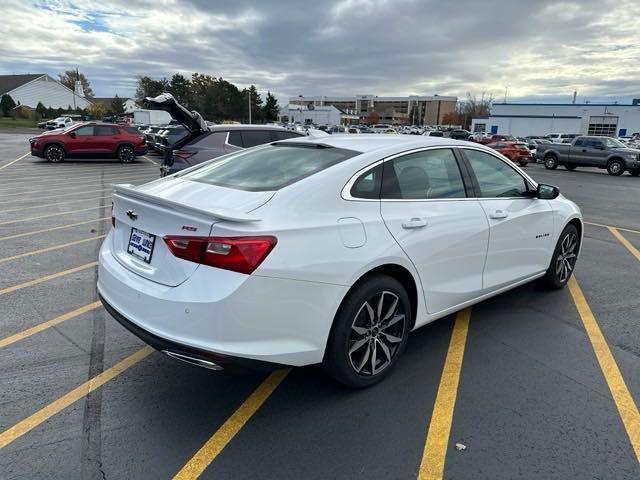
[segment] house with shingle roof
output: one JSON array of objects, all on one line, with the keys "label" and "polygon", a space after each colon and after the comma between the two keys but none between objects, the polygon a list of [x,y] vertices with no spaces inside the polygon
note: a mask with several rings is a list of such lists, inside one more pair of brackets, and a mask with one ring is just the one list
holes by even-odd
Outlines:
[{"label": "house with shingle roof", "polygon": [[65,108],[69,107],[88,108],[92,103],[90,100],[70,89],[47,74],[22,74],[18,75],[0,75],[0,96],[7,94],[11,96],[15,103],[35,108],[40,101],[46,108]]}]

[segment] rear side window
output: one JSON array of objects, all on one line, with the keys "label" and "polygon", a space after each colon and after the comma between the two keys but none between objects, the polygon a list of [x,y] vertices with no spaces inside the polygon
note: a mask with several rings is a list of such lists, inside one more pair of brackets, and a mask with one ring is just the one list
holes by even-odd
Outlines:
[{"label": "rear side window", "polygon": [[244,148],[242,138],[241,132],[239,131],[230,131],[229,134],[227,142],[231,145],[238,146],[236,147]]},{"label": "rear side window", "polygon": [[248,148],[272,142],[271,136],[271,132],[267,130],[246,130],[241,132],[242,138],[242,143],[244,148]]},{"label": "rear side window", "polygon": [[279,131],[273,130],[275,131],[271,131],[272,141],[276,141],[300,137],[300,135],[295,133],[296,132]]},{"label": "rear side window", "polygon": [[214,132],[197,139],[197,140],[189,145],[195,148],[209,148],[222,147],[226,139],[228,132]]},{"label": "rear side window", "polygon": [[451,149],[435,149],[410,154],[385,162],[384,167],[382,193],[381,198],[386,199],[441,199],[466,197],[464,183],[454,155]]},{"label": "rear side window", "polygon": [[584,146],[585,144],[585,140],[580,138],[575,141],[574,146]]},{"label": "rear side window", "polygon": [[277,190],[332,166],[359,153],[342,149],[294,145],[270,145],[254,151],[236,153],[206,164],[198,169],[179,176],[185,179],[236,189],[252,191],[272,191]]},{"label": "rear side window", "polygon": [[116,127],[108,126],[95,126],[95,135],[102,136],[108,136],[117,135],[118,131]]},{"label": "rear side window", "polygon": [[356,181],[351,188],[350,195],[355,198],[372,199],[380,199],[380,190],[382,178],[382,172],[383,168],[382,164],[362,174]]}]

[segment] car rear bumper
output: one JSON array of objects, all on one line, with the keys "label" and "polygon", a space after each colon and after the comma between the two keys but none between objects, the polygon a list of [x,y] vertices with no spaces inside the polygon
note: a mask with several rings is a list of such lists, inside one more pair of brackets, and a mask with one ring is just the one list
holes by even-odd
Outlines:
[{"label": "car rear bumper", "polygon": [[200,265],[191,276],[178,286],[170,287],[149,280],[127,269],[118,262],[111,251],[111,235],[104,242],[99,255],[98,292],[118,321],[149,344],[159,349],[194,355],[216,363],[240,363],[252,361],[298,366],[321,362],[335,312],[349,287],[343,286],[242,274]]}]

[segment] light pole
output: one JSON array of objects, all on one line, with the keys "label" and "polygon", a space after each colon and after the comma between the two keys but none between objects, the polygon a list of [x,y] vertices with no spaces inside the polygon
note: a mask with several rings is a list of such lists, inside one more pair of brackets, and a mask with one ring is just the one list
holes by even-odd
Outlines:
[{"label": "light pole", "polygon": [[251,111],[251,92],[252,91],[248,90],[248,94],[249,112],[249,124],[253,123],[252,122]]}]

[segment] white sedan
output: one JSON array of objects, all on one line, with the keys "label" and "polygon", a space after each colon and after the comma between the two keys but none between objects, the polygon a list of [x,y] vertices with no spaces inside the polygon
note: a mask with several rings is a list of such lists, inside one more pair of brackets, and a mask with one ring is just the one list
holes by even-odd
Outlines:
[{"label": "white sedan", "polygon": [[141,186],[117,185],[113,195],[113,226],[100,250],[98,290],[105,307],[118,321],[149,344],[175,358],[216,370],[235,364],[302,365],[322,363],[326,371],[342,383],[357,387],[372,385],[388,374],[402,353],[411,330],[500,293],[539,278],[552,288],[562,288],[573,273],[582,238],[583,224],[579,208],[550,185],[538,184],[499,153],[480,145],[433,137],[344,135],[286,140],[234,153]]}]

